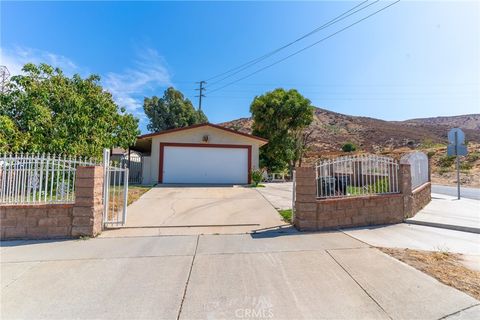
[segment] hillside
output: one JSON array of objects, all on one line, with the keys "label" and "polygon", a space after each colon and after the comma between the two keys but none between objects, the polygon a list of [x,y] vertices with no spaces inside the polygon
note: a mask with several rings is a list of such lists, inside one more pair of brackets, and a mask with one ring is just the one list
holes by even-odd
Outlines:
[{"label": "hillside", "polygon": [[450,127],[459,127],[465,129],[480,130],[480,114],[467,114],[469,115],[452,116],[427,118],[413,119],[405,121],[403,122],[412,125],[424,124],[431,125],[442,125]]},{"label": "hillside", "polygon": [[[422,145],[441,144],[446,143],[448,129],[457,126],[463,128],[469,141],[480,142],[480,114],[465,115],[459,116],[416,119],[401,121],[386,121],[374,118],[353,116],[342,114],[319,108],[315,108],[314,121],[309,129],[313,131],[312,137],[313,141],[310,152],[314,154],[324,151],[339,151],[342,145],[348,141],[353,142],[363,150],[376,152],[392,150],[402,147],[418,147]],[[227,127],[247,133],[251,132],[252,118],[242,118],[219,124]]]}]

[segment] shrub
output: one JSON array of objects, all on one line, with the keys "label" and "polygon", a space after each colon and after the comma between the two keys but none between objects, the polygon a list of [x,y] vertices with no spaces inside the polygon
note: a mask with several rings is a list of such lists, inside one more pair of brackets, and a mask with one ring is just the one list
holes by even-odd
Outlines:
[{"label": "shrub", "polygon": [[427,156],[428,158],[432,158],[435,154],[435,151],[428,151]]},{"label": "shrub", "polygon": [[253,186],[256,187],[257,187],[262,180],[263,178],[263,172],[261,170],[255,169],[257,170],[252,170],[251,175],[252,180],[253,182]]},{"label": "shrub", "polygon": [[438,165],[443,168],[448,168],[452,166],[454,162],[455,158],[454,156],[444,156],[438,159]]},{"label": "shrub", "polygon": [[352,152],[356,151],[357,148],[356,145],[350,142],[345,143],[342,147],[342,151],[347,152]]},{"label": "shrub", "polygon": [[471,152],[471,153],[467,155],[466,160],[469,162],[474,162],[478,160],[479,158],[480,160],[480,152]]},{"label": "shrub", "polygon": [[467,162],[464,162],[460,163],[460,170],[464,171],[468,171],[473,168],[473,164]]}]

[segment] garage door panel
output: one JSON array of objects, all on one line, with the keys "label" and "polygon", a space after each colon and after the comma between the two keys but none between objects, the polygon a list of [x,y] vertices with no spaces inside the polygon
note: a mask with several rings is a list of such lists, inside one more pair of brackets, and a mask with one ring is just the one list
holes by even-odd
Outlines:
[{"label": "garage door panel", "polygon": [[221,148],[165,146],[163,156],[163,183],[213,183],[236,184],[246,184],[248,179],[248,150],[245,148]]}]

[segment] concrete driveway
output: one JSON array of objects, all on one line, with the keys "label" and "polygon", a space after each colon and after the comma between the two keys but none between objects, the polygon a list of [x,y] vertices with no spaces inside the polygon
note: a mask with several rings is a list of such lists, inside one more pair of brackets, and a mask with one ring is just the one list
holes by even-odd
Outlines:
[{"label": "concrete driveway", "polygon": [[255,234],[98,238],[89,240],[50,241],[24,241],[2,242],[1,254],[1,319],[256,319],[445,319],[478,319],[480,315],[480,302],[457,290],[442,284],[421,272],[341,232],[306,234],[292,231],[286,233],[266,232]]},{"label": "concrete driveway", "polygon": [[101,237],[126,236],[165,235],[212,234],[226,234],[247,233],[286,225],[274,207],[254,189],[237,186],[214,187],[198,186],[163,186],[153,188],[146,193],[138,200],[128,207],[128,214],[126,228],[106,231]]},{"label": "concrete driveway", "polygon": [[264,196],[275,208],[284,210],[292,208],[292,200],[293,182],[279,182],[277,183],[261,183],[266,187],[262,188],[255,189]]}]

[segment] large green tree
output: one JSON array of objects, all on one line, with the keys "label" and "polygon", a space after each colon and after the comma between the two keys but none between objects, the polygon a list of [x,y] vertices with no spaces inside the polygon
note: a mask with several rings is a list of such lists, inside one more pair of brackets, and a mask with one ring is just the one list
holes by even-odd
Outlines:
[{"label": "large green tree", "polygon": [[156,96],[144,99],[144,109],[145,113],[149,119],[148,130],[155,132],[170,129],[184,127],[196,124],[209,122],[206,116],[201,110],[195,110],[190,100],[184,97],[183,93],[171,87],[164,91],[163,97],[159,98]]},{"label": "large green tree", "polygon": [[7,91],[0,94],[0,152],[40,152],[99,157],[102,153],[102,149],[116,146],[126,148],[134,143],[138,134],[138,120],[116,105],[110,93],[104,90],[99,83],[100,79],[96,74],[85,78],[75,75],[71,77],[64,75],[60,69],[44,64],[26,64],[23,68],[24,74],[11,77]]},{"label": "large green tree", "polygon": [[309,135],[307,128],[313,122],[313,112],[314,108],[309,100],[304,97],[296,90],[275,89],[260,96],[255,97],[250,107],[253,119],[253,134],[268,139],[269,143],[265,146],[261,148],[260,157],[261,164],[270,171],[281,171],[289,167],[291,168],[298,164],[302,157],[306,147],[306,142]]}]

